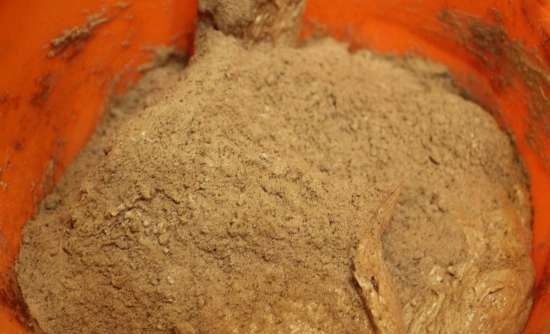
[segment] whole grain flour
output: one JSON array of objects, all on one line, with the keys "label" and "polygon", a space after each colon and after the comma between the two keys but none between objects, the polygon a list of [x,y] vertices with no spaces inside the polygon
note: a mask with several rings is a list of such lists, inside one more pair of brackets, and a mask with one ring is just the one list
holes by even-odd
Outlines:
[{"label": "whole grain flour", "polygon": [[108,119],[41,208],[39,214],[27,224],[16,272],[25,302],[38,327],[46,333],[520,333],[530,308],[533,271],[530,259],[530,211],[527,182],[511,142],[486,111],[457,94],[444,69],[417,59],[397,60],[362,51],[350,55],[345,46],[324,38],[299,48],[261,44],[250,45],[209,28],[202,28],[197,39],[197,51],[186,68],[173,64],[150,72],[135,91],[111,107]]}]

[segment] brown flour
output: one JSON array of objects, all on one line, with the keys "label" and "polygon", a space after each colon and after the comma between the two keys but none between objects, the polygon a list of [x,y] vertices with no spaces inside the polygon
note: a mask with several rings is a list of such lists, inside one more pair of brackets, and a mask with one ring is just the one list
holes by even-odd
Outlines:
[{"label": "brown flour", "polygon": [[211,22],[214,27],[223,32],[250,41],[270,41],[280,44],[295,45],[299,31],[302,14],[305,6],[305,0],[198,0],[199,10],[203,18]]},{"label": "brown flour", "polygon": [[197,53],[183,72],[177,65],[152,71],[136,92],[112,110],[116,120],[102,129],[66,174],[54,193],[45,200],[38,216],[27,224],[17,270],[19,282],[31,314],[46,333],[397,333],[519,333],[528,315],[533,274],[529,257],[530,211],[525,178],[507,136],[500,131],[491,117],[476,105],[456,95],[442,68],[416,60],[394,61],[363,51],[350,56],[345,47],[327,39],[300,49],[267,46],[243,47],[241,42],[215,31],[201,32]]},{"label": "brown flour", "polygon": [[51,58],[56,57],[72,45],[82,44],[86,40],[90,38],[94,30],[99,26],[109,21],[109,19],[101,14],[95,14],[97,15],[92,15],[87,18],[87,22],[82,26],[76,26],[66,30],[60,35],[54,38],[50,42],[50,50],[47,57]]}]

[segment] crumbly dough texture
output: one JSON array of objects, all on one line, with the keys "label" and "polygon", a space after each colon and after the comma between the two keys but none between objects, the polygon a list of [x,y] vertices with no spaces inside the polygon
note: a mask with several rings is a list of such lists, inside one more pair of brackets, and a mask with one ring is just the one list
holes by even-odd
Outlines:
[{"label": "crumbly dough texture", "polygon": [[208,28],[200,28],[196,53],[184,71],[175,64],[150,72],[136,90],[111,108],[108,120],[43,204],[39,214],[26,225],[17,270],[19,284],[31,315],[45,333],[385,333],[520,333],[530,309],[533,271],[530,259],[530,208],[525,176],[510,141],[487,112],[456,93],[444,69],[417,59],[397,60],[362,51],[350,55],[344,45],[324,39],[298,49],[260,44],[252,46]]}]

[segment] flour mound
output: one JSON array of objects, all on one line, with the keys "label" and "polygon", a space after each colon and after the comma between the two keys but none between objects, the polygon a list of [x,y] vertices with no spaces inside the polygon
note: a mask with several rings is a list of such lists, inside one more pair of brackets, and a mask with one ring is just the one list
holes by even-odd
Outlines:
[{"label": "flour mound", "polygon": [[[43,204],[39,214],[27,224],[17,268],[18,279],[31,315],[45,333],[374,333],[375,328],[404,328],[407,333],[520,333],[529,312],[533,274],[530,258],[530,211],[525,178],[508,137],[502,133],[489,114],[455,93],[443,68],[417,60],[398,61],[362,51],[352,55],[341,45],[328,39],[298,49],[260,44],[251,47],[215,31],[205,30],[199,34],[196,53],[185,70],[172,66],[151,72],[139,89],[111,110],[114,120],[100,131]],[[362,292],[385,293],[391,287],[400,325],[369,317],[378,312],[368,295],[363,301]],[[383,234],[372,227],[393,190],[398,191]],[[367,254],[379,254],[376,261]]]}]

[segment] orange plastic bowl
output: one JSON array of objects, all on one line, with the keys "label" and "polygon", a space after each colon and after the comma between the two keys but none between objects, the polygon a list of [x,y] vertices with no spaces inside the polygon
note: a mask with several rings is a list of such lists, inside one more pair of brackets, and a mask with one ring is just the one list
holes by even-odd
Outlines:
[{"label": "orange plastic bowl", "polygon": [[[110,95],[123,93],[125,88],[139,77],[139,67],[151,59],[151,48],[168,45],[182,52],[191,53],[197,6],[195,0],[79,0],[20,0],[0,2],[0,333],[30,333],[23,324],[24,308],[18,299],[13,269],[20,242],[22,226],[30,218],[43,195],[49,191],[92,133]],[[537,271],[534,307],[525,334],[550,333],[550,0],[473,1],[469,0],[432,0],[416,1],[394,0],[308,0],[301,36],[304,40],[320,32],[348,42],[354,48],[368,47],[381,52],[396,54],[418,54],[447,65],[460,85],[474,98],[491,112],[503,127],[512,133],[529,172],[534,216],[533,260]],[[65,40],[51,41],[65,32]]]}]

